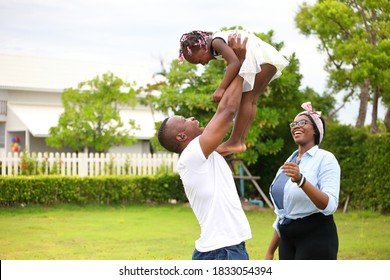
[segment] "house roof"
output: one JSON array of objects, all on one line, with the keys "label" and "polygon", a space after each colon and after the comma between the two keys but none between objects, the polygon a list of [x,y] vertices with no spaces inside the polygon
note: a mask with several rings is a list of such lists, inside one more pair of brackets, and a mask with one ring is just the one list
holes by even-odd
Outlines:
[{"label": "house roof", "polygon": [[100,62],[82,61],[59,59],[43,57],[15,55],[0,54],[0,88],[11,89],[17,89],[51,91],[62,91],[64,88],[77,87],[79,82],[86,81],[104,73],[110,72],[128,82],[136,82],[137,85],[143,85],[151,81],[153,74],[141,65],[133,65],[111,64]]}]

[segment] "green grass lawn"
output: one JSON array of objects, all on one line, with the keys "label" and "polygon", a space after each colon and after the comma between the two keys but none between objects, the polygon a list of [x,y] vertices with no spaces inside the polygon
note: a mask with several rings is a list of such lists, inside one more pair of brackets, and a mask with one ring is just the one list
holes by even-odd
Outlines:
[{"label": "green grass lawn", "polygon": [[[199,237],[199,226],[191,209],[182,205],[148,206],[87,206],[83,207],[66,205],[51,207],[41,207],[33,206],[9,208],[0,208],[0,260],[50,260],[54,259],[65,260],[190,260],[193,251],[195,239]],[[346,214],[336,213],[335,218],[339,234],[339,259],[350,260],[390,260],[390,216],[386,216],[375,213],[363,212],[352,212]],[[270,239],[273,232],[272,224],[275,218],[273,211],[269,209],[258,211],[246,211],[252,230],[253,238],[247,242],[247,248],[251,259],[263,259]]]}]

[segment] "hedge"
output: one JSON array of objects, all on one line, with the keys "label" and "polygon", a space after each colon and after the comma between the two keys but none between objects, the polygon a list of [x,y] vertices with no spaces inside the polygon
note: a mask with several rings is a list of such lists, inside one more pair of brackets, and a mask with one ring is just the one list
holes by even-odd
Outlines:
[{"label": "hedge", "polygon": [[155,176],[108,176],[86,177],[58,176],[30,176],[2,177],[0,180],[0,206],[11,206],[23,204],[27,204],[50,205],[64,203],[87,204],[91,203],[96,204],[122,204],[151,202],[162,203],[166,203],[170,200],[175,200],[179,202],[187,202],[180,178],[177,174],[162,174]]},{"label": "hedge", "polygon": [[368,132],[366,128],[358,129],[350,126],[342,125],[333,125],[328,127],[324,141],[321,147],[330,151],[335,155],[339,162],[341,169],[341,180],[339,205],[342,206],[346,202],[348,195],[351,199],[347,208],[357,210],[370,210],[384,212],[388,212],[390,208],[390,133],[374,134]]}]

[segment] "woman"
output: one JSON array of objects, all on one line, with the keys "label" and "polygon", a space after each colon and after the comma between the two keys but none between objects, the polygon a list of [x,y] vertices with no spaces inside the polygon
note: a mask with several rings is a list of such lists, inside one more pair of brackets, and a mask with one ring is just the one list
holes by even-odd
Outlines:
[{"label": "woman", "polygon": [[325,125],[320,112],[313,111],[310,101],[301,105],[305,110],[297,115],[290,126],[292,136],[299,149],[292,154],[278,171],[270,189],[270,195],[274,205],[277,218],[273,226],[275,230],[266,254],[265,259],[273,260],[275,251],[279,247],[279,260],[306,260],[310,259],[323,260],[328,259],[333,260],[337,259],[338,245],[337,229],[332,214],[337,210],[340,186],[340,167],[336,158],[332,153],[319,148],[325,133]]}]

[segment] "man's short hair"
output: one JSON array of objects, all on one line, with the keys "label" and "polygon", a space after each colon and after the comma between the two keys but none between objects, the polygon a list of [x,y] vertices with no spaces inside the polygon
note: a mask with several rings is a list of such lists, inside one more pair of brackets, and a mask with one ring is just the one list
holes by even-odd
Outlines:
[{"label": "man's short hair", "polygon": [[165,118],[167,119],[164,119],[159,128],[158,133],[158,140],[161,146],[171,152],[175,152],[174,149],[175,143],[172,142],[172,139],[168,139],[169,137],[169,132],[167,127],[167,123],[169,119],[169,117]]}]

